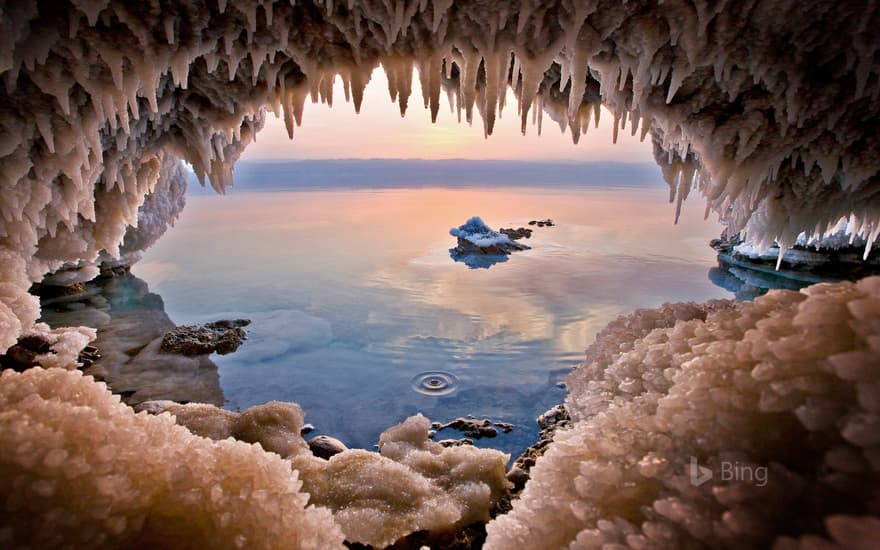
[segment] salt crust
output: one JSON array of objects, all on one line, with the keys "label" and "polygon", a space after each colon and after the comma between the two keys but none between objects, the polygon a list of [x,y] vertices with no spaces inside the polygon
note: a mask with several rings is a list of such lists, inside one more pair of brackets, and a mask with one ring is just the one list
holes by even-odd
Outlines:
[{"label": "salt crust", "polygon": [[539,128],[544,110],[576,139],[597,119],[601,101],[615,113],[615,128],[651,136],[674,200],[680,201],[696,186],[735,233],[743,228],[762,250],[777,240],[786,248],[804,230],[808,239],[827,232],[844,216],[871,243],[880,231],[877,176],[880,142],[876,137],[880,107],[880,45],[874,36],[880,12],[877,2],[798,1],[717,3],[706,0],[631,1],[507,0],[489,3],[445,0],[400,3],[384,0],[271,2],[252,0],[208,2],[89,0],[47,2],[1,2],[0,14],[0,352],[8,348],[38,318],[38,303],[26,293],[30,284],[61,265],[137,252],[118,248],[146,195],[175,175],[167,162],[184,159],[219,192],[231,185],[234,162],[261,126],[268,109],[284,119],[291,136],[301,120],[305,100],[332,103],[333,80],[340,76],[357,111],[373,68],[382,65],[389,78],[389,94],[405,112],[410,97],[414,66],[419,69],[424,103],[436,117],[444,82],[452,105],[471,122],[475,108],[488,136],[502,110],[507,86],[515,87],[524,131],[531,112]]},{"label": "salt crust", "polygon": [[[531,470],[531,478],[511,512],[488,524],[486,548],[598,548],[613,545],[635,548],[680,548],[691,547],[866,548],[880,538],[876,496],[880,493],[880,276],[854,283],[818,284],[799,292],[774,290],[750,303],[716,301],[705,304],[671,304],[655,310],[640,310],[608,325],[587,352],[588,362],[569,377],[566,405],[575,421],[572,429],[558,431],[553,445]],[[690,457],[713,472],[712,480],[700,485],[691,484]],[[734,466],[740,473],[732,479],[723,478]],[[766,485],[756,478],[766,466]]]},{"label": "salt crust", "polygon": [[139,547],[191,548],[342,548],[342,534],[328,510],[307,505],[308,495],[301,491],[301,482],[289,463],[255,445],[233,440],[214,441],[193,435],[167,415],[136,414],[108,391],[105,385],[72,370],[33,368],[21,374],[5,370],[0,377],[0,492],[3,496],[3,518],[0,530],[0,546],[7,548],[106,548]]},{"label": "salt crust", "polygon": [[172,405],[163,410],[175,415],[177,422],[196,434],[218,440],[230,437],[259,444],[265,449],[290,458],[293,468],[299,471],[303,491],[310,495],[309,503],[330,509],[348,541],[384,547],[415,531],[447,532],[468,524],[489,519],[489,514],[509,486],[505,476],[509,456],[499,451],[469,447],[447,448],[429,439],[430,420],[421,415],[411,417],[401,424],[386,430],[380,437],[378,453],[357,449],[347,450],[326,460],[313,456],[300,434],[304,415],[296,404],[271,402],[236,413],[205,404]]}]

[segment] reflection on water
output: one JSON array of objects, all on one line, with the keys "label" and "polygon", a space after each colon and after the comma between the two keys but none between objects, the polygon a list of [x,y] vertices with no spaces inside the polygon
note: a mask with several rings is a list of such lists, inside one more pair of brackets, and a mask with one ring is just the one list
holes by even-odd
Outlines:
[{"label": "reflection on water", "polygon": [[42,300],[42,320],[53,327],[86,325],[97,328],[98,334],[94,344],[100,351],[100,357],[84,373],[107,382],[114,392],[123,396],[124,401],[133,405],[149,400],[161,399],[202,402],[220,405],[225,402],[216,365],[206,356],[187,357],[179,355],[162,353],[159,348],[164,333],[176,327],[165,312],[162,297],[149,291],[147,283],[128,272],[114,276],[102,276],[86,284],[83,293]]},{"label": "reflection on water", "polygon": [[[339,438],[349,446],[372,447],[382,430],[419,411],[438,422],[469,414],[514,423],[514,430],[488,443],[516,454],[536,439],[535,417],[564,398],[564,376],[579,361],[598,330],[619,315],[640,307],[655,307],[667,301],[702,300],[731,295],[705,278],[715,256],[706,243],[721,231],[716,223],[703,221],[701,204],[691,204],[676,227],[661,183],[654,189],[414,189],[238,193],[235,197],[193,196],[179,223],[134,269],[163,295],[169,314],[178,325],[237,316],[251,319],[248,339],[235,354],[215,358],[229,409],[244,408],[273,399],[299,402],[318,431]],[[448,229],[477,214],[493,227],[519,227],[536,218],[553,217],[556,227],[535,229],[530,246],[489,269],[471,269],[450,259],[448,249],[456,244]]]},{"label": "reflection on water", "polygon": [[498,263],[503,263],[508,261],[508,256],[500,254],[478,254],[472,253],[466,254],[462,254],[454,249],[450,249],[450,256],[453,261],[462,263],[472,269],[487,269]]}]

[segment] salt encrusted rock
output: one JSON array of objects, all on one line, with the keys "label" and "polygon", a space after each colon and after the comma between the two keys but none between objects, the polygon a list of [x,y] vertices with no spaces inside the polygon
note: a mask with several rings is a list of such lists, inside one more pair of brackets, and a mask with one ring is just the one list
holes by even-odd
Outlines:
[{"label": "salt encrusted rock", "polygon": [[194,434],[217,440],[231,438],[261,445],[264,450],[276,453],[284,458],[308,452],[308,447],[300,435],[304,416],[300,407],[295,404],[273,401],[251,407],[240,413],[224,410],[209,404],[171,404],[162,411],[174,415],[177,423],[186,427]]},{"label": "salt encrusted rock", "polygon": [[480,255],[508,255],[515,251],[526,250],[531,247],[513,241],[508,235],[494,231],[490,228],[478,217],[472,217],[464,224],[456,228],[450,229],[450,235],[457,237],[457,246],[449,251],[455,256]]},{"label": "salt encrusted rock", "polygon": [[505,479],[505,466],[508,456],[498,451],[466,446],[446,448],[428,439],[429,420],[418,414],[385,431],[380,437],[378,454],[356,449],[346,451],[324,460],[305,454],[294,457],[291,464],[301,472],[305,490],[312,495],[311,503],[331,508],[348,541],[384,547],[415,531],[446,533],[475,522],[488,520],[490,512],[504,496],[510,483]]},{"label": "salt encrusted rock", "polygon": [[[800,292],[772,291],[750,303],[717,301],[706,304],[672,304],[622,317],[601,331],[587,353],[587,361],[568,378],[570,393],[565,405],[573,420],[570,428],[556,431],[553,443],[530,471],[531,478],[510,512],[487,525],[486,548],[626,545],[630,547],[692,547],[772,546],[780,534],[797,532],[803,545],[849,547],[856,532],[873,542],[880,533],[872,496],[880,493],[879,424],[880,394],[880,276],[853,283],[817,284]],[[784,549],[797,543],[788,537],[778,540]]]},{"label": "salt encrusted rock", "polygon": [[161,342],[160,350],[165,353],[174,353],[189,356],[210,354],[215,352],[222,355],[234,352],[246,338],[246,332],[241,328],[251,323],[246,319],[237,319],[235,320],[222,320],[200,325],[190,325],[180,326],[166,333]]},{"label": "salt encrusted rock", "polygon": [[306,549],[342,548],[343,536],[328,510],[306,506],[308,497],[288,462],[253,445],[233,440],[215,441],[195,436],[167,415],[136,414],[105,387],[76,371],[34,368],[22,373],[4,371],[0,377],[0,490],[3,495],[0,539],[4,548],[121,548],[130,546],[188,548],[276,548],[282,540],[284,547]]},{"label": "salt encrusted rock", "polygon": [[524,238],[529,239],[533,232],[531,229],[521,227],[516,229],[512,228],[500,228],[499,233],[506,235],[512,240],[518,240]]},{"label": "salt encrusted rock", "polygon": [[331,509],[347,540],[382,547],[418,530],[447,532],[474,522],[489,520],[489,513],[506,493],[509,484],[505,477],[505,465],[509,457],[499,451],[469,447],[446,448],[428,439],[428,420],[419,414],[386,431],[380,436],[379,453],[347,449],[342,443],[325,436],[316,436],[307,444],[300,435],[303,417],[301,409],[295,404],[272,402],[250,408],[239,414],[203,404],[171,405],[164,410],[175,416],[177,423],[185,426],[195,434],[217,440],[232,438],[255,443],[290,460],[303,482],[303,490],[311,495],[309,503]]},{"label": "salt encrusted rock", "polygon": [[536,419],[539,429],[539,440],[528,448],[514,461],[514,465],[508,473],[508,477],[515,485],[515,491],[521,489],[525,482],[520,480],[523,474],[528,479],[528,473],[539,457],[543,455],[549,447],[553,440],[557,430],[568,426],[571,420],[564,404],[559,404],[546,411]]},{"label": "salt encrusted rock", "polygon": [[308,440],[308,446],[313,455],[319,458],[327,459],[344,451],[348,450],[348,447],[338,439],[325,435],[317,435]]}]

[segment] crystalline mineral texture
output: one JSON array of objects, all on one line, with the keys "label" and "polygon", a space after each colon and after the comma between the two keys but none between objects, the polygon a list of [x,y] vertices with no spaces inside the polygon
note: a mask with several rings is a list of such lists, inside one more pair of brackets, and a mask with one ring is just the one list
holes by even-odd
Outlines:
[{"label": "crystalline mineral texture", "polygon": [[[61,1],[0,3],[0,354],[27,334],[47,341],[51,351],[34,359],[46,368],[0,376],[0,489],[5,496],[0,546],[339,547],[345,531],[381,545],[407,529],[485,518],[483,504],[494,497],[493,470],[481,470],[472,484],[471,459],[459,464],[421,439],[419,425],[386,439],[380,454],[348,451],[318,465],[303,454],[302,473],[314,468],[315,497],[338,506],[323,484],[339,472],[351,503],[341,531],[327,510],[311,508],[289,463],[245,442],[200,439],[164,416],[135,415],[101,386],[69,369],[94,333],[82,328],[50,330],[38,320],[39,302],[27,290],[49,272],[102,260],[134,258],[179,210],[175,201],[140,209],[149,194],[172,198],[183,159],[220,193],[232,183],[233,165],[271,110],[283,118],[292,137],[307,98],[331,103],[333,79],[340,76],[357,110],[372,70],[381,64],[388,76],[390,96],[406,111],[415,66],[434,117],[444,88],[469,122],[475,110],[490,135],[508,86],[514,86],[524,130],[530,112],[540,129],[544,113],[577,140],[606,104],[614,114],[614,128],[651,136],[664,175],[678,204],[696,187],[735,234],[742,229],[760,250],[829,234],[842,217],[870,245],[880,231],[880,55],[878,3],[837,1],[714,3],[699,0],[570,2],[566,0],[294,2]],[[812,287],[803,293],[773,292],[751,304],[676,305],[637,313],[606,328],[570,382],[571,429],[560,430],[511,512],[488,524],[488,548],[626,545],[635,548],[701,545],[815,547],[831,540],[843,547],[880,539],[876,508],[880,451],[877,446],[880,282],[875,279]],[[372,480],[383,471],[403,479],[418,471],[415,505],[400,516]],[[691,457],[715,476],[701,485],[691,484],[687,468]],[[743,476],[769,468],[765,486]],[[726,463],[740,475],[724,480]],[[421,515],[436,502],[435,518]]]}]

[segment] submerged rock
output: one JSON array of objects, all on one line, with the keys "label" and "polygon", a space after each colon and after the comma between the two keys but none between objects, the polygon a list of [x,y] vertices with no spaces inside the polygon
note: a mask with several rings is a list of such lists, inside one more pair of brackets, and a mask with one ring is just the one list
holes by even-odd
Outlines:
[{"label": "submerged rock", "polygon": [[[779,288],[793,288],[787,281],[797,284],[796,288],[820,282],[838,282],[844,280],[857,280],[866,276],[880,274],[880,249],[868,246],[865,240],[856,235],[840,230],[821,239],[808,239],[801,235],[793,246],[782,251],[778,243],[765,249],[743,241],[738,234],[730,237],[725,234],[709,243],[718,253],[719,266],[745,282],[764,289]],[[744,269],[749,271],[741,276]]]},{"label": "submerged rock", "polygon": [[514,462],[513,466],[508,473],[508,478],[515,486],[515,491],[521,490],[529,476],[529,471],[539,457],[544,454],[553,440],[557,430],[570,424],[571,418],[564,404],[559,404],[546,411],[535,420],[540,430],[538,441],[525,450]]},{"label": "submerged rock", "polygon": [[215,441],[194,435],[174,422],[170,415],[137,414],[108,391],[106,386],[75,370],[33,368],[23,373],[5,371],[0,377],[0,407],[4,419],[0,427],[0,491],[4,494],[2,548],[124,548],[129,547],[232,548],[237,540],[243,548],[271,548],[283,541],[286,548],[322,550],[342,547],[343,535],[328,511],[307,505],[309,499],[289,462],[254,445],[229,439]]},{"label": "submerged rock", "polygon": [[209,354],[215,352],[222,355],[234,352],[246,338],[246,332],[241,328],[250,324],[250,320],[244,319],[222,320],[200,325],[192,325],[180,326],[166,333],[161,342],[160,351],[167,353],[174,353],[188,356]]},{"label": "submerged rock", "polygon": [[[164,353],[160,349],[164,335],[177,327],[165,311],[162,298],[151,292],[146,282],[131,274],[127,267],[121,266],[106,269],[102,264],[100,276],[87,283],[81,294],[41,299],[42,319],[55,330],[83,324],[97,328],[96,338],[75,357],[84,373],[108,384],[114,393],[121,396],[126,404],[133,406],[148,400],[168,400],[179,403],[190,401],[220,405],[225,402],[216,366],[207,355],[185,355]],[[54,336],[47,334],[45,338],[53,340]],[[56,343],[53,353],[60,347]]]}]

